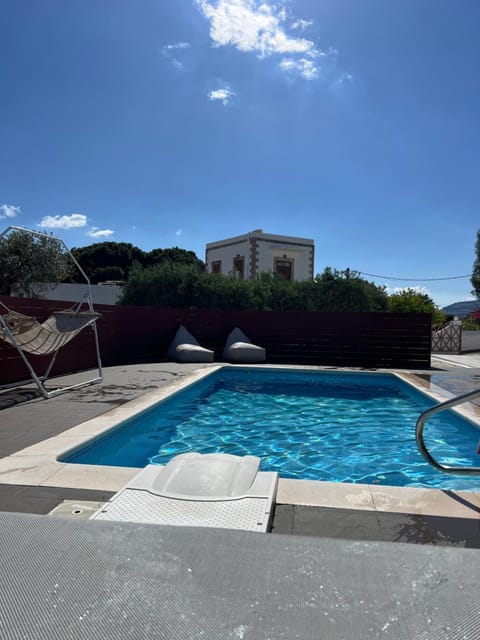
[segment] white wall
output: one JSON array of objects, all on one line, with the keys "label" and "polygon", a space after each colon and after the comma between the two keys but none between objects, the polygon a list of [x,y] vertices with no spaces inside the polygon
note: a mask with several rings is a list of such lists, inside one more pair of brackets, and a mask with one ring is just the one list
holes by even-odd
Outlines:
[{"label": "white wall", "polygon": [[293,260],[293,279],[299,281],[310,279],[309,264],[309,257],[310,253],[308,247],[297,247],[290,245],[285,245],[274,243],[270,243],[267,241],[257,241],[257,273],[262,272],[273,272],[274,266],[275,258]]},{"label": "white wall", "polygon": [[[56,300],[72,302],[79,301],[83,294],[87,292],[87,287],[85,284],[61,283],[53,289],[42,294],[42,298],[52,300]],[[122,288],[117,285],[91,285],[92,298],[93,304],[100,304],[115,305],[121,294]]]},{"label": "white wall", "polygon": [[461,350],[462,352],[469,351],[480,351],[480,331],[470,331],[462,330],[462,339]]},{"label": "white wall", "polygon": [[226,246],[209,248],[207,252],[208,272],[212,272],[212,264],[214,261],[221,260],[221,273],[224,275],[228,275],[233,272],[233,259],[238,255],[243,256],[245,265],[244,270],[244,275],[245,279],[248,279],[250,275],[249,266],[249,243],[247,238],[246,238],[234,244],[229,244]]}]

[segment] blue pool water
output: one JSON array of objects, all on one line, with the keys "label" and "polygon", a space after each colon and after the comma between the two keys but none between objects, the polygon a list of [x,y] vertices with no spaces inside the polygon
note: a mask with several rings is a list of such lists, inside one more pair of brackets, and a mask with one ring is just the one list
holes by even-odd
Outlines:
[{"label": "blue pool water", "polygon": [[[262,470],[277,470],[281,477],[390,485],[480,490],[480,479],[444,475],[429,466],[418,451],[415,440],[415,424],[420,413],[435,402],[391,374],[328,372],[301,372],[289,370],[259,370],[243,368],[227,368],[218,371],[199,382],[129,420],[108,434],[92,441],[61,459],[67,462],[87,464],[142,467],[149,463],[164,464],[175,455],[190,451],[258,455],[262,460]],[[479,465],[480,459],[476,453],[480,430],[470,422],[449,411],[436,415],[427,422],[425,438],[428,447],[444,464]]]}]

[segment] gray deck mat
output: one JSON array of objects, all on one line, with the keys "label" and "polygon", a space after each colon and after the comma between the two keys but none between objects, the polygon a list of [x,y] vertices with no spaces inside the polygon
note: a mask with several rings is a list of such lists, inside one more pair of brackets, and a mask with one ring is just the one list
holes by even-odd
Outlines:
[{"label": "gray deck mat", "polygon": [[284,536],[214,529],[201,529],[89,521],[74,521],[27,515],[0,513],[0,637],[4,639],[148,638],[225,640],[332,639],[372,640],[378,638],[425,640],[480,638],[480,554],[474,549]]}]

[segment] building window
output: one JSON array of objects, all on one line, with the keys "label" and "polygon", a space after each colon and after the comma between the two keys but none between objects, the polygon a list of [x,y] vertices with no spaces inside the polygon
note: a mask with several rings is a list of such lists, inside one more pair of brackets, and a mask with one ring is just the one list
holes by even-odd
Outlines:
[{"label": "building window", "polygon": [[214,273],[221,273],[221,260],[217,260],[219,261],[213,261],[211,267],[211,272]]},{"label": "building window", "polygon": [[293,272],[293,260],[275,258],[274,263],[274,271],[280,275],[287,280],[292,280]]},{"label": "building window", "polygon": [[244,257],[242,256],[238,256],[233,259],[233,275],[237,278],[241,280],[245,279],[244,278]]}]

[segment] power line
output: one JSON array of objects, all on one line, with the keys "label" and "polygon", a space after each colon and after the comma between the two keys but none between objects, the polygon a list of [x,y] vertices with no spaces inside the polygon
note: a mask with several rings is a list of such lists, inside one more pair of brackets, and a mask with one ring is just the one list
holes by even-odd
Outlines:
[{"label": "power line", "polygon": [[471,274],[456,276],[445,277],[437,278],[414,278],[396,277],[386,276],[375,274],[368,273],[364,272],[358,272],[360,275],[373,277],[381,279],[390,280],[406,281],[419,282],[442,281],[450,280],[467,278],[471,279]]}]

